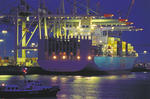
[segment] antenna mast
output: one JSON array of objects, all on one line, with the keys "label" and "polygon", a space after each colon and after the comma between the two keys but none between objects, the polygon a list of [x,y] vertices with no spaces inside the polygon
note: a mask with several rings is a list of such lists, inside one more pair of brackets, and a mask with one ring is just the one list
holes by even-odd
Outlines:
[{"label": "antenna mast", "polygon": [[87,14],[88,16],[89,14],[89,6],[90,0],[87,0],[87,12],[86,10]]},{"label": "antenna mast", "polygon": [[77,13],[77,9],[76,2],[77,4],[76,0],[74,0],[73,9],[73,15],[76,15]]},{"label": "antenna mast", "polygon": [[60,4],[61,2],[60,7],[60,12],[61,14],[65,14],[65,9],[64,4],[64,0],[61,0]]}]

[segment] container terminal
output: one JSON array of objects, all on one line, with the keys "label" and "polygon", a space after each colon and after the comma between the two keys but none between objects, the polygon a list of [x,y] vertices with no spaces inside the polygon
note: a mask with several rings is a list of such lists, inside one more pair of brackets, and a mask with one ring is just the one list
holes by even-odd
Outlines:
[{"label": "container terminal", "polygon": [[[13,23],[16,27],[15,38],[15,42],[14,57],[10,58],[6,57],[2,59],[0,57],[1,66],[16,66],[39,67],[47,71],[64,73],[62,72],[79,72],[83,70],[91,70],[95,72],[102,71],[116,71],[129,70],[133,68],[134,61],[138,55],[134,48],[131,44],[127,42],[122,40],[122,33],[125,31],[142,31],[142,28],[136,28],[133,24],[133,22],[128,22],[128,18],[129,12],[126,18],[120,18],[122,17],[117,18],[112,14],[102,14],[97,11],[90,9],[90,0],[87,0],[85,4],[79,4],[79,0],[70,1],[72,0],[67,0],[68,3],[72,4],[73,8],[73,12],[70,14],[65,14],[65,7],[64,0],[60,0],[60,10],[55,14],[51,14],[48,10],[45,5],[45,0],[39,0],[39,8],[35,11],[31,11],[29,6],[25,0],[20,0],[19,5],[16,10],[16,14],[8,15],[1,15],[1,20],[5,20],[5,18],[12,18]],[[30,54],[30,51],[37,51],[37,57],[27,57],[27,54]],[[78,10],[81,6],[86,10],[86,14],[78,14]],[[32,39],[35,39],[36,36],[36,45]],[[132,8],[132,1],[131,3],[129,8]]]}]

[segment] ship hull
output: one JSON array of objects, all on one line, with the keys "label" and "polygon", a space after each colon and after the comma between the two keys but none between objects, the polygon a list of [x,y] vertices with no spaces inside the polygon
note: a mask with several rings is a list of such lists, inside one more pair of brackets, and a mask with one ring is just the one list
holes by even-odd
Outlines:
[{"label": "ship hull", "polygon": [[122,71],[131,70],[133,67],[134,62],[136,58],[137,57],[111,57],[107,56],[107,57],[100,56],[96,56],[90,61],[86,60],[74,61],[68,60],[64,61],[50,60],[38,60],[39,65],[45,70],[53,72],[76,72],[85,70],[88,71]]},{"label": "ship hull", "polygon": [[57,92],[60,90],[57,86],[55,86],[49,89],[41,90],[21,90],[17,91],[13,90],[9,91],[2,91],[1,89],[0,94],[0,98],[23,98],[27,97],[25,98],[34,97],[56,97]]}]

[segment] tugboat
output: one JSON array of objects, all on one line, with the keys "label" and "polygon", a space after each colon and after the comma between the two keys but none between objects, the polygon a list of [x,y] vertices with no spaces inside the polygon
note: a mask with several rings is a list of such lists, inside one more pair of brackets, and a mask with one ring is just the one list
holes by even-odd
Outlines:
[{"label": "tugboat", "polygon": [[24,75],[25,81],[24,79],[23,87],[21,87],[17,85],[8,85],[4,83],[1,84],[0,89],[0,98],[11,98],[9,97],[13,98],[11,97],[15,98],[30,97],[56,97],[57,92],[61,90],[60,89],[59,86],[44,86],[38,81],[30,80],[26,80],[27,68],[23,68],[23,70],[22,70]]},{"label": "tugboat", "polygon": [[38,81],[29,80],[25,80],[24,82],[24,86],[23,88],[18,86],[19,85],[8,85],[4,83],[1,84],[0,89],[0,97],[3,98],[11,98],[9,97],[13,98],[11,97],[15,98],[30,97],[56,97],[57,92],[60,90],[58,86],[42,86],[42,84]]}]

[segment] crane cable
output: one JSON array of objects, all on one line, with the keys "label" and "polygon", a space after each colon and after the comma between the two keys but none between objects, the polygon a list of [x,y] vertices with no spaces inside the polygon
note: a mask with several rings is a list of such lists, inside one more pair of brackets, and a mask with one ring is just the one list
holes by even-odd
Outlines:
[{"label": "crane cable", "polygon": [[[79,2],[75,3],[80,5],[80,6],[77,6],[79,8],[84,11],[84,9],[83,9],[84,8],[88,8],[85,6],[85,5],[78,1]],[[88,10],[92,12],[96,14],[97,14],[97,12],[91,9]],[[69,3],[73,5],[73,4],[74,3],[69,0],[67,0]],[[83,8],[82,8],[80,7],[82,5]]]},{"label": "crane cable", "polygon": [[128,19],[130,13],[133,5],[134,5],[135,1],[136,0],[132,0],[130,5],[129,6],[128,11],[126,17]]}]

